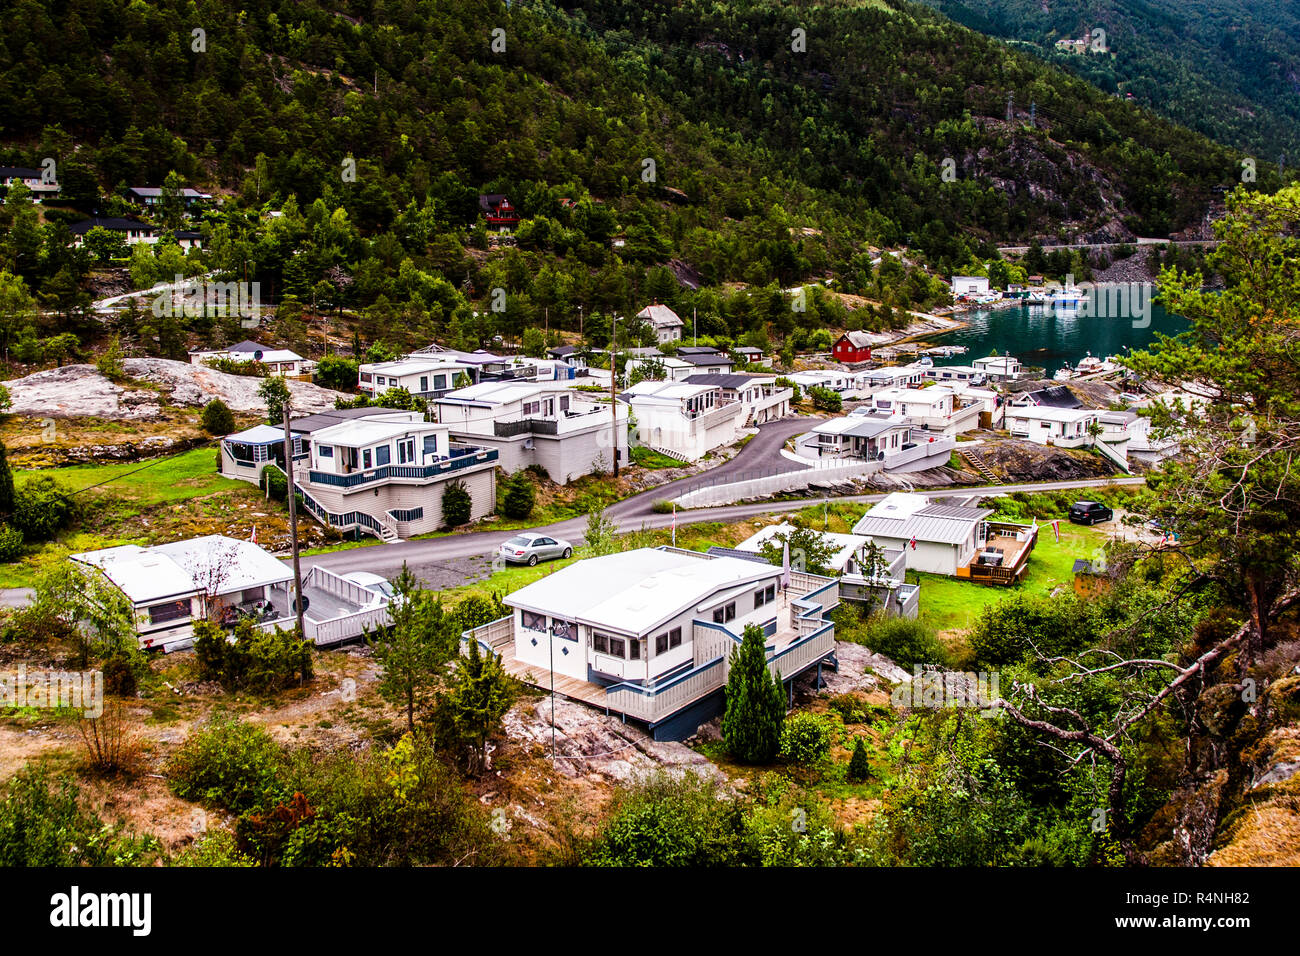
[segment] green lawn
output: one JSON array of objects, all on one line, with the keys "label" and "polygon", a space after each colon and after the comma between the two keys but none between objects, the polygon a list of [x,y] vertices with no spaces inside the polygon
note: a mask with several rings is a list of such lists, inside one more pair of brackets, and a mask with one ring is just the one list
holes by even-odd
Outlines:
[{"label": "green lawn", "polygon": [[938,631],[969,628],[982,608],[1018,591],[1033,594],[1046,594],[1061,585],[1069,586],[1073,579],[1072,566],[1077,557],[1094,557],[1109,535],[1105,527],[1077,526],[1062,520],[1059,545],[1049,526],[1040,525],[1038,541],[1029,559],[1027,575],[1021,584],[1013,588],[995,587],[940,575],[908,572],[908,581],[921,583],[920,619]]},{"label": "green lawn", "polygon": [[20,486],[36,477],[51,476],[75,491],[82,491],[98,485],[120,498],[142,506],[176,502],[217,492],[247,487],[247,483],[221,476],[216,470],[216,451],[211,448],[199,448],[175,456],[148,461],[101,465],[79,465],[55,469],[15,470],[15,484]]}]

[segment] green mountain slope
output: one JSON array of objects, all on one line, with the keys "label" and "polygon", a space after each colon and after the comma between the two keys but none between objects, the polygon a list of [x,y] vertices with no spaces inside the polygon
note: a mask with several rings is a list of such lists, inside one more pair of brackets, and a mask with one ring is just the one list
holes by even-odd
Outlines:
[{"label": "green mountain slope", "polygon": [[[173,171],[188,184],[220,190],[235,200],[211,220],[204,268],[261,281],[270,294],[376,313],[375,328],[391,326],[402,308],[433,330],[452,316],[467,324],[495,287],[513,297],[498,331],[512,335],[549,317],[639,308],[647,297],[681,296],[674,274],[714,288],[728,281],[774,289],[829,274],[845,289],[905,304],[925,302],[934,291],[874,264],[869,246],[906,245],[939,270],[955,270],[1000,242],[1032,238],[1158,236],[1199,224],[1220,189],[1237,181],[1238,155],[917,5],[901,2],[797,7],[771,0],[726,4],[708,0],[649,5],[624,0],[380,2],[6,0],[0,12],[0,163],[31,165],[56,157],[68,199],[83,211],[120,212],[126,187],[159,184]],[[62,248],[57,222],[40,241],[16,211],[0,211],[0,266],[21,275],[34,290],[68,290],[87,265]],[[477,212],[479,193],[507,193],[523,216],[516,249],[490,249]],[[701,299],[706,328],[736,335],[753,316]],[[289,214],[273,229],[255,214],[288,204]]]},{"label": "green mountain slope", "polygon": [[[1300,7],[1284,0],[936,0],[922,0],[952,19],[992,36],[1015,41],[1110,92],[1127,95],[1180,124],[1273,162],[1289,154],[1291,165],[1300,160]],[[1057,39],[1090,37],[1095,28],[1104,30],[1109,54],[1093,53],[1078,55],[1056,51]]]}]

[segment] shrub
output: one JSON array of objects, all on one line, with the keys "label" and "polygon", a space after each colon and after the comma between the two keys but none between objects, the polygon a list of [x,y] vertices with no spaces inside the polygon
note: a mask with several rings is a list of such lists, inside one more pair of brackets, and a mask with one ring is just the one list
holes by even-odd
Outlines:
[{"label": "shrub", "polygon": [[784,759],[802,766],[814,766],[824,761],[829,754],[833,739],[833,728],[827,719],[819,715],[807,712],[798,712],[788,716],[783,723],[780,742],[780,755]]},{"label": "shrub", "polygon": [[238,850],[233,834],[226,830],[212,830],[205,833],[179,854],[171,865],[182,867],[252,867],[256,865],[255,861]]},{"label": "shrub", "polygon": [[887,657],[900,666],[907,668],[926,663],[945,664],[948,658],[947,650],[929,627],[915,619],[890,617],[873,619],[866,629],[862,642],[874,651]]},{"label": "shrub", "polygon": [[22,533],[25,540],[30,542],[51,540],[70,525],[80,514],[79,504],[68,493],[64,486],[51,477],[43,476],[29,481],[15,493],[14,509],[11,524]]},{"label": "shrub", "polygon": [[285,631],[277,627],[272,632],[256,628],[250,619],[244,618],[234,627],[234,642],[228,640],[224,629],[211,621],[198,621],[194,627],[194,647],[201,680],[217,680],[227,690],[243,689],[258,693],[270,693],[310,679],[312,672],[310,644],[298,638],[296,630]]},{"label": "shrub", "polygon": [[351,391],[357,388],[359,363],[354,359],[335,354],[324,356],[318,362],[313,377],[314,382],[324,387],[340,391]]},{"label": "shrub", "polygon": [[[791,405],[798,405],[802,398],[801,388],[792,379],[785,377],[778,377],[775,383],[777,387],[792,389]],[[787,362],[785,364],[789,365],[791,363]]]},{"label": "shrub", "polygon": [[235,431],[235,420],[231,410],[221,399],[214,399],[205,406],[201,415],[201,427],[211,435],[227,435]]},{"label": "shrub", "polygon": [[24,538],[22,532],[8,525],[0,525],[0,562],[11,562],[17,560],[22,554],[24,550]]},{"label": "shrub", "polygon": [[98,862],[90,858],[95,836],[101,829],[100,821],[79,806],[77,785],[64,775],[55,783],[44,769],[23,768],[9,782],[0,801],[0,866],[67,866]]},{"label": "shrub", "polygon": [[237,812],[270,806],[284,796],[280,778],[284,758],[280,747],[264,729],[227,716],[217,716],[204,726],[192,731],[166,765],[171,790],[180,798],[212,804]]},{"label": "shrub", "polygon": [[652,506],[652,512],[659,514],[666,514],[673,513],[675,509],[673,502],[665,499],[659,499],[654,502]]},{"label": "shrub", "polygon": [[866,749],[863,738],[857,736],[847,771],[847,776],[850,781],[860,783],[866,781],[870,775],[870,768]]},{"label": "shrub", "polygon": [[277,468],[267,467],[262,470],[259,483],[264,493],[268,494],[271,499],[278,501],[286,501],[288,492],[287,476]]},{"label": "shrub", "polygon": [[455,527],[465,524],[469,520],[472,509],[472,496],[462,481],[457,480],[449,483],[444,491],[442,501],[442,510],[444,522],[448,527]]},{"label": "shrub", "polygon": [[506,517],[517,520],[522,520],[531,516],[535,503],[535,490],[527,474],[521,470],[508,477],[503,483],[504,491],[502,506],[503,513]]},{"label": "shrub", "polygon": [[809,394],[815,410],[839,413],[842,409],[842,397],[839,393],[822,386],[812,386],[809,390]]}]

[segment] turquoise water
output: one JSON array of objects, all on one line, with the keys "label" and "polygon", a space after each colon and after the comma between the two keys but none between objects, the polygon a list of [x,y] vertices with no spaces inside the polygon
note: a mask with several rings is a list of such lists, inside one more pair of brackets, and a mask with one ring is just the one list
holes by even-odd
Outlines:
[{"label": "turquoise water", "polygon": [[968,346],[967,354],[933,358],[938,365],[966,365],[976,358],[987,356],[994,352],[1013,355],[1026,365],[1044,367],[1049,376],[1067,363],[1074,365],[1088,353],[1101,358],[1111,354],[1120,355],[1126,350],[1144,348],[1154,340],[1156,333],[1171,335],[1186,330],[1186,319],[1166,312],[1159,304],[1150,305],[1150,322],[1143,328],[1131,318],[1082,317],[1072,310],[1048,310],[1036,305],[1022,305],[1000,309],[975,311],[954,317],[968,322],[964,328],[933,337],[933,344]]}]

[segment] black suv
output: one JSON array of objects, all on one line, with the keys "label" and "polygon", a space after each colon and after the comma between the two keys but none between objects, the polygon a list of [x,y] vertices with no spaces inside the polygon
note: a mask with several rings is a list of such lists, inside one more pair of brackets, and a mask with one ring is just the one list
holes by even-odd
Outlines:
[{"label": "black suv", "polygon": [[1097,502],[1083,501],[1078,501],[1069,509],[1068,518],[1073,523],[1090,525],[1098,522],[1109,521],[1114,517],[1113,510]]}]

